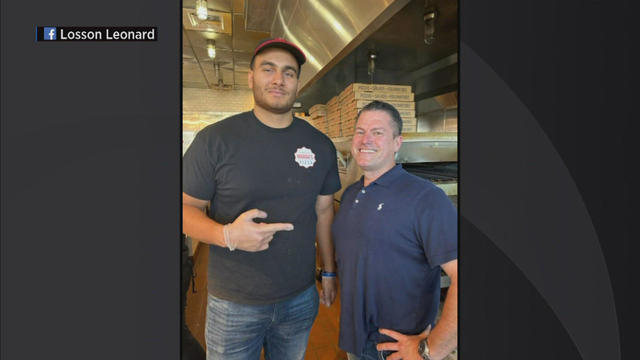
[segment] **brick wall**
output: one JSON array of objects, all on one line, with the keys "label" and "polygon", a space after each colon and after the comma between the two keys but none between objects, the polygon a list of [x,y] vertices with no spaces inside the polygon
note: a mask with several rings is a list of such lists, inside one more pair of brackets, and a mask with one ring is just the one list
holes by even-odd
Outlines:
[{"label": "brick wall", "polygon": [[207,89],[183,88],[183,111],[188,112],[241,112],[250,110],[253,106],[253,99],[251,90],[219,90]]},{"label": "brick wall", "polygon": [[253,98],[251,90],[222,90],[187,88],[183,88],[183,131],[187,133],[183,142],[183,152],[189,146],[192,139],[193,134],[208,125],[216,122],[232,115],[253,109]]}]

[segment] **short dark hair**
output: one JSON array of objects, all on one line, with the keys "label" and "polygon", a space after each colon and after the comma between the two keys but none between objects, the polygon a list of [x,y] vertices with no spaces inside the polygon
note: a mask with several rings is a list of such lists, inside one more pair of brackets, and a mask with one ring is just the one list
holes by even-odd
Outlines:
[{"label": "short dark hair", "polygon": [[396,108],[392,105],[386,102],[375,100],[368,104],[363,107],[358,113],[358,119],[363,112],[369,111],[373,111],[377,110],[386,112],[390,116],[392,120],[392,124],[394,128],[394,137],[398,137],[401,133],[402,127],[402,120],[400,114]]}]

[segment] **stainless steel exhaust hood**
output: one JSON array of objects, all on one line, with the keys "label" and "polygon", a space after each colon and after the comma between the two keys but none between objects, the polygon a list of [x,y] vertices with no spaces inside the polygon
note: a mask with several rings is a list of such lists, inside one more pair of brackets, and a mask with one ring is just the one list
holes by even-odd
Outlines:
[{"label": "stainless steel exhaust hood", "polygon": [[[274,3],[255,0],[247,0],[247,30],[269,31],[272,36],[285,38],[299,45],[307,56],[307,63],[303,68],[298,89],[302,92],[322,76],[335,64],[341,60],[401,9],[408,4],[410,0],[354,0],[350,1],[330,0],[280,0]],[[265,19],[273,11],[273,20],[269,29],[265,29]],[[261,14],[259,18],[251,14]]]}]

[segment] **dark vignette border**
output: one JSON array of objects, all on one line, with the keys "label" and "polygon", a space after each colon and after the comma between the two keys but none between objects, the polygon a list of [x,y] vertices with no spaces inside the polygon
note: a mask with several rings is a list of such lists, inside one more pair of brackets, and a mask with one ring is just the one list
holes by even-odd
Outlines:
[{"label": "dark vignette border", "polygon": [[[61,357],[68,359],[179,359],[179,310],[180,166],[181,111],[180,76],[180,4],[145,1],[112,1],[106,7],[79,1],[49,2],[37,0],[33,2],[2,2],[2,85],[2,242],[2,359]],[[154,42],[34,42],[35,26],[66,26],[158,26],[159,40]]]}]

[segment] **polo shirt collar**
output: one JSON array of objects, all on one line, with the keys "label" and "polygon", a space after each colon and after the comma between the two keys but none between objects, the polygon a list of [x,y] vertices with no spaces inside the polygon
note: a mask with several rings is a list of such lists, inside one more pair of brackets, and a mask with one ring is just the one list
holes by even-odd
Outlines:
[{"label": "polo shirt collar", "polygon": [[[392,184],[395,179],[403,173],[403,169],[401,164],[396,164],[395,166],[369,184],[376,184],[384,186],[388,186]],[[364,187],[364,176],[362,176],[360,180],[360,187]]]}]

